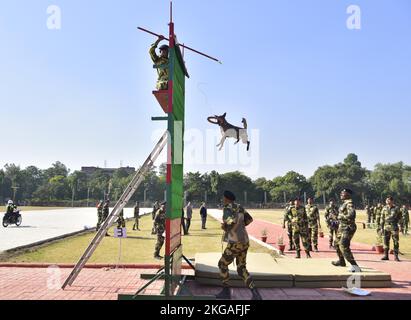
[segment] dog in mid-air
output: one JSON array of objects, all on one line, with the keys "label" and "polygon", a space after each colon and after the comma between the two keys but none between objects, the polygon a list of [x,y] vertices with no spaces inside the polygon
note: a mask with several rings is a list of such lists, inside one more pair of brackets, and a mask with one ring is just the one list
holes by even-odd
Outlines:
[{"label": "dog in mid-air", "polygon": [[227,138],[233,138],[237,139],[236,144],[240,142],[240,140],[245,144],[247,144],[247,152],[250,148],[250,141],[248,140],[247,127],[248,127],[247,122],[245,118],[242,119],[242,121],[244,128],[234,126],[227,122],[226,117],[227,113],[225,113],[221,116],[216,115],[213,117],[209,117],[208,120],[210,123],[219,125],[221,129],[222,134],[222,138],[220,142],[216,147],[220,147],[219,150],[223,150],[222,149]]}]

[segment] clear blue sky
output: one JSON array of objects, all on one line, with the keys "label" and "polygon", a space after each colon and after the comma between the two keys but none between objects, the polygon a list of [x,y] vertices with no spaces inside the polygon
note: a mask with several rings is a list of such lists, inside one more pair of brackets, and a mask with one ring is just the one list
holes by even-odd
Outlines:
[{"label": "clear blue sky", "polygon": [[[410,140],[411,96],[411,2],[407,0],[384,1],[380,0],[258,0],[254,1],[214,0],[202,1],[174,0],[176,31],[180,41],[222,59],[223,66],[188,52],[185,57],[191,78],[187,82],[187,129],[215,129],[205,121],[208,115],[227,112],[229,121],[240,126],[241,117],[246,117],[251,129],[259,129],[260,136],[258,172],[229,163],[222,166],[188,165],[185,170],[208,171],[215,168],[221,171],[241,170],[255,177],[262,176],[269,178],[294,170],[310,176],[318,166],[340,162],[350,152],[357,153],[364,166],[371,168],[377,163],[403,161],[411,165]],[[77,0],[1,0],[0,5],[0,102],[2,137],[0,141],[0,167],[7,163],[47,167],[58,159],[74,170],[86,165],[104,166],[104,159],[110,167],[118,166],[122,159],[124,165],[137,166],[142,163],[153,146],[152,135],[155,130],[163,128],[164,123],[151,123],[150,117],[163,113],[150,93],[157,79],[147,52],[154,38],[136,30],[137,25],[167,34],[168,0],[81,1]],[[346,28],[347,8],[351,4],[359,5],[362,11],[362,30],[350,30]],[[60,6],[62,13],[62,30],[48,31],[46,8],[52,4]],[[244,152],[244,145],[239,145],[239,152]]]}]

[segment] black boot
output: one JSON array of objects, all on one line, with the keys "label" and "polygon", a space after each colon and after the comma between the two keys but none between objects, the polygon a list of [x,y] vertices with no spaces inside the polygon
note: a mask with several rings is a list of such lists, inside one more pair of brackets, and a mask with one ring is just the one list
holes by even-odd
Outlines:
[{"label": "black boot", "polygon": [[297,250],[296,255],[297,256],[294,258],[299,259],[301,258],[300,251],[301,250]]},{"label": "black boot", "polygon": [[220,292],[216,295],[216,299],[223,300],[231,300],[231,293],[230,288],[226,287],[224,287],[221,292]]},{"label": "black boot", "polygon": [[380,260],[384,261],[388,261],[389,259],[389,249],[384,249],[384,255],[382,259]]},{"label": "black boot", "polygon": [[254,289],[251,289],[252,293],[252,300],[263,300],[261,296],[256,288],[252,288]]},{"label": "black boot", "polygon": [[319,252],[318,247],[319,246],[315,246],[314,248],[315,252]]},{"label": "black boot", "polygon": [[332,265],[339,267],[346,267],[346,263],[344,259],[340,259],[339,261],[334,261],[333,260]]},{"label": "black boot", "polygon": [[394,252],[395,261],[400,262],[399,255],[398,257],[398,252]]},{"label": "black boot", "polygon": [[310,251],[307,251],[306,249],[306,257],[307,259],[311,259]]}]

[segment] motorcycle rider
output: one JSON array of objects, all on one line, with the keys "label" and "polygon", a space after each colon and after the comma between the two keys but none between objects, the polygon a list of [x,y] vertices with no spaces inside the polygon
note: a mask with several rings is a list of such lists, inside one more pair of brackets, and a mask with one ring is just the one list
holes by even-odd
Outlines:
[{"label": "motorcycle rider", "polygon": [[11,199],[10,201],[9,199],[8,204],[6,208],[6,215],[7,219],[10,219],[15,212],[17,212],[17,207]]}]

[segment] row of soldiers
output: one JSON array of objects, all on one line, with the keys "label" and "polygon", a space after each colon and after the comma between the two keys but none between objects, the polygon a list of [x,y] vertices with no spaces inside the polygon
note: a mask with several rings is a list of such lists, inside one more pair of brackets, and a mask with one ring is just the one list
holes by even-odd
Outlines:
[{"label": "row of soldiers", "polygon": [[[353,191],[349,189],[344,189],[341,193],[342,206],[339,209],[335,204],[334,199],[331,199],[325,211],[325,218],[329,232],[329,246],[336,250],[339,260],[334,262],[333,265],[338,266],[346,266],[346,260],[352,265],[351,272],[361,272],[354,258],[350,247],[351,241],[357,229],[356,220],[356,211],[352,199]],[[307,258],[311,258],[310,251],[314,250],[318,252],[318,232],[321,227],[320,215],[318,207],[314,203],[313,199],[309,197],[307,206],[301,205],[301,199],[297,198],[290,202],[285,211],[283,223],[283,229],[287,228],[290,246],[289,250],[296,250],[296,258],[301,258],[300,251],[301,251],[300,242],[301,241],[305,250]],[[386,206],[382,207],[379,222],[378,233],[382,235],[384,239],[384,256],[382,260],[389,260],[390,239],[394,240],[393,241],[395,261],[399,261],[399,237],[400,225],[404,220],[404,210],[395,205],[393,197],[386,198]],[[408,217],[408,209],[405,216]]]},{"label": "row of soldiers", "polygon": [[[375,206],[371,205],[367,205],[365,208],[367,216],[367,221],[370,225],[372,223],[377,225],[378,230],[381,226],[382,219],[381,221],[382,212],[384,207],[381,203],[379,203]],[[408,230],[410,222],[409,215],[409,211],[406,205],[403,205],[400,209],[401,214],[401,218],[399,222],[400,232],[404,235],[408,235]]]}]

